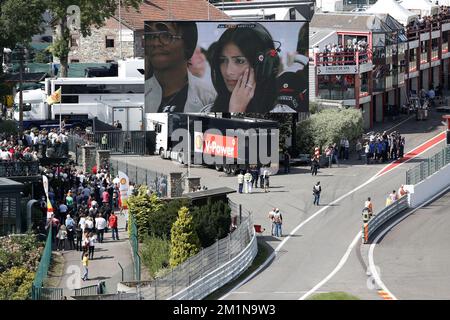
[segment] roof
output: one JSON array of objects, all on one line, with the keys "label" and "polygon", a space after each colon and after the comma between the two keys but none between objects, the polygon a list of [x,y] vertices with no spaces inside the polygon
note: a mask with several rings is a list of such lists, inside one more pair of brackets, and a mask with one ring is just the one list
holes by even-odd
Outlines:
[{"label": "roof", "polygon": [[0,190],[2,193],[5,192],[15,192],[15,191],[23,188],[23,184],[6,178],[0,178]]},{"label": "roof", "polygon": [[364,31],[390,31],[390,29],[380,18],[373,14],[357,14],[351,13],[346,14],[334,13],[316,13],[313,17],[310,24],[310,28],[319,29],[324,29],[341,31],[341,30]]},{"label": "roof", "polygon": [[[23,73],[22,76],[22,82],[37,82],[42,81],[49,76],[46,72],[36,72],[34,73]],[[13,74],[8,74],[5,78],[4,82],[19,82],[20,80],[20,74],[18,73],[11,73]]]},{"label": "roof", "polygon": [[402,7],[399,3],[394,0],[380,0],[366,10],[367,13],[385,14],[389,14],[400,23],[405,26],[409,24],[413,20],[417,18],[417,15]]},{"label": "roof", "polygon": [[193,192],[182,195],[193,200],[195,200],[209,197],[213,196],[224,195],[236,192],[236,190],[228,187],[222,187],[218,188],[202,191]]},{"label": "roof", "polygon": [[[215,7],[207,1],[201,0],[191,0],[187,1],[183,0],[144,0],[137,12],[134,8],[122,9],[121,12],[121,19],[125,25],[134,30],[144,30],[144,21],[153,20],[153,21],[164,20],[231,20],[231,18],[223,12]],[[114,19],[119,20],[119,15],[117,9]]]},{"label": "roof", "polygon": [[321,42],[325,39],[332,34],[336,33],[336,30],[331,29],[315,28],[310,28],[309,31],[309,46],[312,47]]},{"label": "roof", "polygon": [[[414,13],[421,14],[422,16],[426,16],[438,14],[439,6],[433,4],[427,0],[402,0],[400,3],[401,6]],[[440,0],[439,3],[441,2]]]}]

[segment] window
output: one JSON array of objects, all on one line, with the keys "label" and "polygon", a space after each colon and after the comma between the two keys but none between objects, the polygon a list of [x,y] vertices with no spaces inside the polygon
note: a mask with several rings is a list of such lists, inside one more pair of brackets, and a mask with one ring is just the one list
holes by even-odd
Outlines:
[{"label": "window", "polygon": [[72,59],[71,58],[70,63],[79,63],[79,59]]},{"label": "window", "polygon": [[75,104],[79,103],[79,96],[77,95],[66,95],[62,94],[61,99],[61,103],[73,103]]},{"label": "window", "polygon": [[70,39],[70,47],[78,47],[78,39],[73,36],[71,36]]},{"label": "window", "polygon": [[106,48],[114,48],[114,37],[110,36],[106,36],[105,40],[106,42]]},{"label": "window", "polygon": [[115,62],[115,60],[106,60],[106,63],[111,63]]}]

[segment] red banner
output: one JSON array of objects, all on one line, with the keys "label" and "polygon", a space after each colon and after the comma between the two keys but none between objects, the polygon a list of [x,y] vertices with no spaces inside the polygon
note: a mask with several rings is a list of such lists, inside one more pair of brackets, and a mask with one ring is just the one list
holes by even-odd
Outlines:
[{"label": "red banner", "polygon": [[205,133],[203,137],[203,153],[209,154],[211,155],[236,159],[238,156],[238,138],[212,134]]}]

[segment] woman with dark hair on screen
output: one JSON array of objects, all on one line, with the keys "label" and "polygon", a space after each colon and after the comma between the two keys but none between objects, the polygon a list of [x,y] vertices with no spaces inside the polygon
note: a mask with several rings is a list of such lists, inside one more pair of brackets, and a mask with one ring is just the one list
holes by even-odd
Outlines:
[{"label": "woman with dark hair on screen", "polygon": [[214,103],[203,110],[209,112],[252,112],[263,113],[268,112],[274,107],[276,100],[276,77],[280,63],[278,53],[279,49],[274,47],[274,42],[269,32],[260,23],[240,23],[229,27],[214,45],[211,54],[211,78],[218,95]]}]

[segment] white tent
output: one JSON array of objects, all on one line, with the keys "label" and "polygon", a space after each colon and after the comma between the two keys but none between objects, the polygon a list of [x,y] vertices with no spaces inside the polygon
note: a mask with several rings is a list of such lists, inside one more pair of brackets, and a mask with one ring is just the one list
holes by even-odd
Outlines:
[{"label": "white tent", "polygon": [[450,0],[438,0],[438,5],[450,6]]},{"label": "white tent", "polygon": [[377,2],[366,10],[366,13],[384,14],[388,14],[390,15],[399,22],[405,26],[409,24],[412,21],[419,17],[417,14],[411,12],[403,7],[397,2],[394,0],[378,0]]},{"label": "white tent", "polygon": [[401,6],[414,13],[415,13],[419,14],[423,16],[428,16],[437,14],[439,9],[439,6],[435,5],[431,2],[428,0],[402,0],[400,3]]}]

